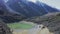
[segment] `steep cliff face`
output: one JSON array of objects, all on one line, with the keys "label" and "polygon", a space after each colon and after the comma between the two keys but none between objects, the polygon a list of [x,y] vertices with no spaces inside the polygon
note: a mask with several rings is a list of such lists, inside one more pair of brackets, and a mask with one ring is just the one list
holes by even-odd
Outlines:
[{"label": "steep cliff face", "polygon": [[[25,18],[23,15],[15,12],[8,7],[3,0],[0,0],[0,17],[3,21],[7,23],[12,22],[16,22],[21,20]],[[13,14],[13,12],[14,12],[14,13]]]},{"label": "steep cliff face", "polygon": [[24,21],[33,22],[38,24],[42,24],[47,27],[48,27],[49,31],[54,33],[55,34],[60,34],[60,12],[55,12],[57,13],[50,13],[40,17],[41,16],[31,18]]}]

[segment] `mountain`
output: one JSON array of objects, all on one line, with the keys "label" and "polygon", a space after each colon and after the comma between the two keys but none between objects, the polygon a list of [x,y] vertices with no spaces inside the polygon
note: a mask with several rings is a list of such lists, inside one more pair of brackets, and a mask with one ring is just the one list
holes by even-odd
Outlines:
[{"label": "mountain", "polygon": [[60,12],[57,12],[53,13],[49,13],[43,16],[34,17],[29,19],[24,20],[22,21],[32,22],[37,24],[41,24],[45,26],[49,29],[49,31],[55,34],[60,34]]},{"label": "mountain", "polygon": [[12,33],[11,29],[7,26],[8,25],[4,23],[6,22],[3,22],[0,18],[0,34],[12,34]]},{"label": "mountain", "polygon": [[[51,13],[52,12],[58,12],[59,10],[55,8],[48,5],[41,2],[37,1],[36,4],[42,7],[46,10],[46,11]],[[41,5],[42,5],[43,6],[41,6]]]},{"label": "mountain", "polygon": [[[0,17],[4,22],[9,23],[9,22],[17,22],[27,18],[35,17],[35,16],[41,16],[43,15],[51,12],[59,12],[60,11],[45,4],[40,2],[40,3],[33,3],[33,2],[30,2],[26,0],[10,0],[6,3],[3,0],[0,0]],[[44,7],[42,5],[44,5]],[[43,4],[41,5],[41,4]],[[44,7],[46,7],[44,8]],[[40,4],[40,5],[39,5]],[[46,9],[45,9],[46,8]]]},{"label": "mountain", "polygon": [[20,21],[21,20],[25,18],[22,14],[18,14],[18,13],[9,8],[3,0],[0,0],[0,19],[4,20],[3,21],[7,23]]},{"label": "mountain", "polygon": [[9,0],[7,3],[8,6],[13,10],[22,14],[28,18],[32,17],[39,16],[52,12],[58,12],[60,11],[56,9],[49,6],[45,4],[40,2],[38,3],[28,2],[30,1],[24,0],[26,1],[20,0]]}]

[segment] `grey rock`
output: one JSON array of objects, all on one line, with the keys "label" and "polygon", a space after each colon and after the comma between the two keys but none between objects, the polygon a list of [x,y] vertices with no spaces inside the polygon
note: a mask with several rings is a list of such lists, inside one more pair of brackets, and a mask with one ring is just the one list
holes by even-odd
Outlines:
[{"label": "grey rock", "polygon": [[0,20],[0,34],[12,34],[12,31],[11,33],[10,29],[4,22]]},{"label": "grey rock", "polygon": [[[55,34],[60,34],[60,12],[55,12],[57,13],[51,13],[43,16],[35,17],[34,18],[29,20],[29,19],[24,20],[24,21],[28,21],[33,22],[37,24],[42,24],[48,28],[50,32],[53,32]],[[37,18],[38,18],[38,19],[37,20]]]}]

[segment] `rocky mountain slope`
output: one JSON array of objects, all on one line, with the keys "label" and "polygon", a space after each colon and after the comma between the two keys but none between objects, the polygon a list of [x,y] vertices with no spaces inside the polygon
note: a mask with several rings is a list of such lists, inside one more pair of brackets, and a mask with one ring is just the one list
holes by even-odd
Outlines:
[{"label": "rocky mountain slope", "polygon": [[60,34],[60,12],[55,12],[57,13],[50,13],[40,17],[41,16],[31,18],[29,19],[24,20],[24,21],[33,22],[37,24],[42,24],[48,28],[50,32],[53,32],[55,34]]},{"label": "rocky mountain slope", "polygon": [[7,4],[9,7],[17,12],[18,12],[24,15],[28,18],[31,17],[40,16],[46,14],[50,12],[58,12],[60,11],[56,9],[49,6],[45,4],[40,2],[38,3],[28,2],[30,1],[24,0],[9,0],[7,3]]},{"label": "rocky mountain slope", "polygon": [[6,3],[2,0],[0,0],[0,17],[4,22],[8,23],[13,22],[17,22],[27,18],[36,17],[34,16],[39,16],[52,12],[58,12],[60,11],[56,9],[49,6],[45,4],[40,2],[41,3],[35,3],[23,0],[10,0]]},{"label": "rocky mountain slope", "polygon": [[8,26],[0,19],[0,34],[12,34],[12,32]]},{"label": "rocky mountain slope", "polygon": [[[0,17],[3,21],[7,23],[12,22],[19,21],[25,18],[26,17],[21,14],[19,14],[15,12],[8,7],[3,0],[0,0]],[[14,12],[14,13],[13,14],[13,12]]]}]

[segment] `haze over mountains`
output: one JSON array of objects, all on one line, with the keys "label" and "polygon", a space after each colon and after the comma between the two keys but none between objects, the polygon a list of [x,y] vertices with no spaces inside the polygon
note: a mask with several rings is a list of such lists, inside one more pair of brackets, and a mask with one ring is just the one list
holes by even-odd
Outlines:
[{"label": "haze over mountains", "polygon": [[[0,0],[0,15],[1,15],[3,16],[0,16],[0,18],[4,20],[4,22],[13,22],[22,20],[22,19],[27,18],[38,16],[41,16],[48,13],[55,12],[59,12],[59,10],[55,8],[53,8],[45,4],[38,1],[35,3],[23,0],[10,0],[6,3],[2,0]],[[2,6],[2,10],[1,8]],[[5,14],[3,15],[1,14]],[[23,18],[21,19],[19,18]],[[13,19],[12,20],[12,18],[13,18]]]}]

